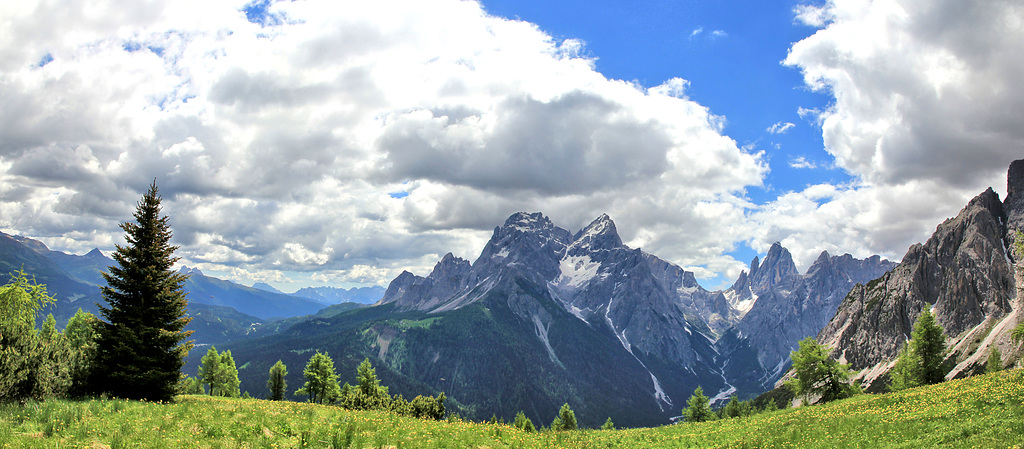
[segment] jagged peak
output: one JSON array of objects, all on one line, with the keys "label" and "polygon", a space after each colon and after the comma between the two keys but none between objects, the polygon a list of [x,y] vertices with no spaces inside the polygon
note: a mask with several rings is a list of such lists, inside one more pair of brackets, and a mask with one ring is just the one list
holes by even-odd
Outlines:
[{"label": "jagged peak", "polygon": [[760,265],[760,260],[758,256],[756,256],[751,260],[748,271],[749,272],[749,276],[754,276],[757,272]]},{"label": "jagged peak", "polygon": [[504,228],[516,228],[524,232],[548,228],[554,226],[550,219],[541,212],[527,213],[529,212],[516,212],[507,219],[503,225]]},{"label": "jagged peak", "polygon": [[197,275],[204,276],[204,275],[200,269],[196,268],[192,268],[183,265],[181,269],[178,271],[182,274],[189,275]]},{"label": "jagged peak", "polygon": [[461,267],[468,271],[471,265],[469,261],[455,256],[449,251],[434,267],[431,273],[430,277],[434,278],[443,274],[444,272]]},{"label": "jagged peak", "polygon": [[623,246],[621,239],[618,235],[616,226],[607,214],[602,214],[583,229],[577,232],[573,237],[574,246],[583,246],[588,247],[613,248]]}]

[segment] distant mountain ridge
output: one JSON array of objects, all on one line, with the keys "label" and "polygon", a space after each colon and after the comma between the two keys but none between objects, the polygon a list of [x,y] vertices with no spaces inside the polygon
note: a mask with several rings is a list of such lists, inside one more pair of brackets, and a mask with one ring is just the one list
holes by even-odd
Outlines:
[{"label": "distant mountain ridge", "polygon": [[345,288],[321,286],[322,287],[305,287],[300,289],[291,295],[310,299],[325,304],[339,304],[349,302],[364,304],[373,304],[382,298],[385,293],[385,288],[378,286]]},{"label": "distant mountain ridge", "polygon": [[[271,319],[314,314],[326,305],[295,296],[265,292],[203,275],[201,271],[185,267],[181,270],[191,275],[185,286],[190,304],[189,312],[195,319],[188,329],[197,331],[193,337],[198,343],[217,343],[244,337],[252,326]],[[84,255],[74,255],[51,250],[43,243],[30,238],[0,233],[0,269],[5,274],[22,268],[38,282],[46,285],[49,292],[58,302],[45,309],[43,313],[53,313],[59,324],[63,325],[79,308],[94,313],[98,313],[97,303],[104,303],[98,286],[106,283],[101,273],[116,263],[96,248]]]}]

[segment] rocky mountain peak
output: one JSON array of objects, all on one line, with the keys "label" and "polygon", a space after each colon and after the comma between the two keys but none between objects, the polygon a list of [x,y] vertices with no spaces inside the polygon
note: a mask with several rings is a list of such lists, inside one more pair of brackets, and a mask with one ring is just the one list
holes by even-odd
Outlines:
[{"label": "rocky mountain peak", "polygon": [[449,251],[434,267],[429,277],[435,279],[442,279],[454,276],[463,276],[471,270],[471,265],[469,261],[455,256]]},{"label": "rocky mountain peak", "polygon": [[751,265],[751,273],[749,277],[750,284],[755,293],[769,290],[783,280],[791,277],[800,276],[795,264],[789,251],[776,241],[770,248],[763,262],[755,270],[753,262]]},{"label": "rocky mountain peak", "polygon": [[531,213],[523,212],[518,212],[511,215],[504,223],[502,227],[510,230],[514,229],[523,232],[533,232],[546,229],[554,228],[555,226],[547,216],[540,212]]},{"label": "rocky mountain peak", "polygon": [[104,254],[97,248],[94,248],[86,254],[85,253],[85,257],[94,258],[105,258]]},{"label": "rocky mountain peak", "polygon": [[616,226],[607,214],[603,214],[573,236],[573,242],[572,246],[575,248],[584,248],[591,251],[619,248],[624,246],[617,232]]}]

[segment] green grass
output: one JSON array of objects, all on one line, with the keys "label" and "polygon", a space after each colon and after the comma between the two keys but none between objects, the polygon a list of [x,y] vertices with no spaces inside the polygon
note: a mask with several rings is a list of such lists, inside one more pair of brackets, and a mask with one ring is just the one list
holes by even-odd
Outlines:
[{"label": "green grass", "polygon": [[662,448],[711,447],[821,447],[999,447],[1024,447],[1024,370],[1018,369],[884,395],[864,395],[831,404],[776,411],[747,418],[627,430],[525,433],[508,426],[461,422],[440,422],[406,418],[383,413],[351,412],[336,407],[297,403],[181,395],[175,403],[162,404],[117,400],[59,401],[0,405],[0,447],[33,447],[260,448],[337,447],[366,448],[576,448],[637,447]]}]

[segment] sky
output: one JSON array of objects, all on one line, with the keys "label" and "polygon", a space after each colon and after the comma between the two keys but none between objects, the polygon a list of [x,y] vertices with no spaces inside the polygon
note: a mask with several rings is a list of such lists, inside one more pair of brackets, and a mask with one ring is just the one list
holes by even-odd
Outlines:
[{"label": "sky", "polygon": [[52,249],[82,254],[96,247],[108,253],[125,240],[117,224],[130,219],[136,203],[155,178],[183,265],[244,284],[266,282],[288,292],[309,285],[386,285],[404,269],[424,276],[447,251],[473,261],[495,228],[516,211],[542,211],[560,226],[575,231],[607,212],[625,242],[693,271],[705,288],[723,288],[775,241],[790,249],[800,270],[805,270],[821,251],[865,257],[875,254],[896,260],[988,186],[1004,196],[1006,168],[1024,153],[1024,3],[998,0],[634,1],[380,0],[223,1],[219,0],[25,0],[0,4],[0,231],[39,239]]}]

